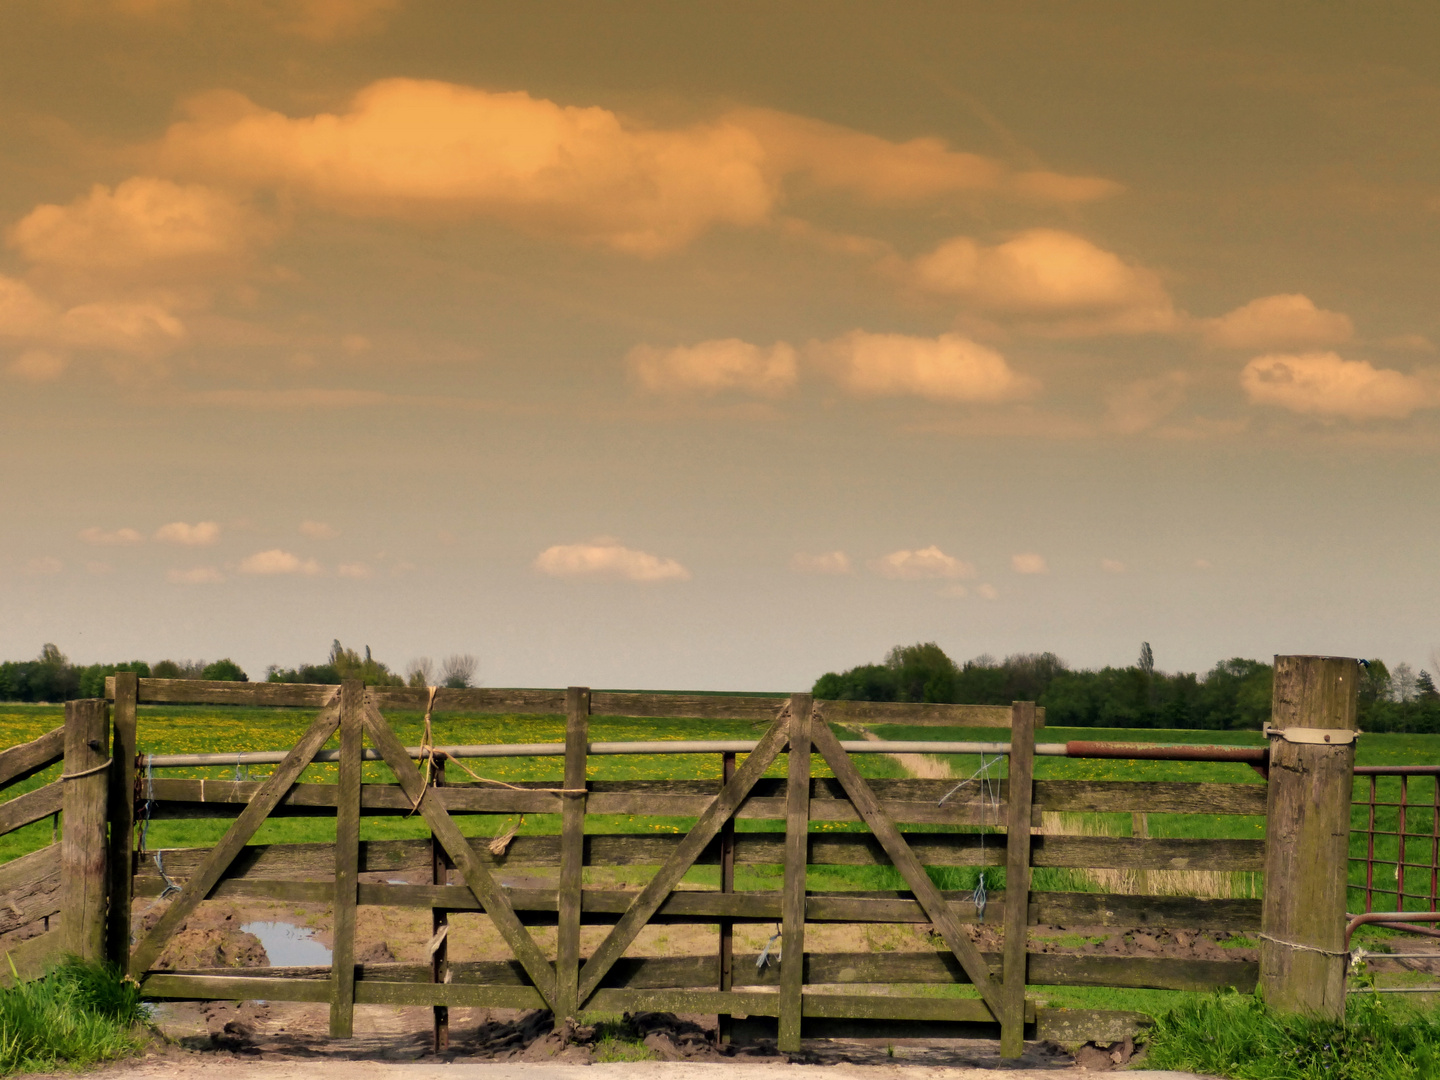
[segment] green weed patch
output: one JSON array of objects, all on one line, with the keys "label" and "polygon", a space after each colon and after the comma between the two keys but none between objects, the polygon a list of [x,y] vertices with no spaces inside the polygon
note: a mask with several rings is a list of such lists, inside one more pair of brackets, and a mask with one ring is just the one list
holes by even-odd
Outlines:
[{"label": "green weed patch", "polygon": [[69,959],[42,978],[0,989],[0,1076],[20,1072],[53,1071],[60,1068],[79,1069],[136,1053],[149,1041],[139,987],[113,967]]}]

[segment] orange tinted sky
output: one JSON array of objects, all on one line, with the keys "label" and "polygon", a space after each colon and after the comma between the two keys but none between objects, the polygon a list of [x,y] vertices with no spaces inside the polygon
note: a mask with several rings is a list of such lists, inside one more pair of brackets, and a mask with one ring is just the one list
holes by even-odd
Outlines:
[{"label": "orange tinted sky", "polygon": [[392,661],[469,650],[488,684],[801,689],[823,670],[878,658],[891,644],[936,639],[955,657],[1052,648],[1074,664],[1128,663],[1148,639],[1162,668],[1205,668],[1223,656],[1320,651],[1429,664],[1437,630],[1440,161],[1440,17],[1429,4],[1358,8],[1270,5],[489,4],[353,0],[16,2],[0,18],[0,455],[0,654],[23,658],[53,640],[77,660],[233,656],[251,671],[320,658],[334,636]]}]

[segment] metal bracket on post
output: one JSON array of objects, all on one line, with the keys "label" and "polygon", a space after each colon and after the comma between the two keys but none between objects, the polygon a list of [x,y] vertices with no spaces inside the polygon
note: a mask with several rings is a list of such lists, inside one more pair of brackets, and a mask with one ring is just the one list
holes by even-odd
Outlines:
[{"label": "metal bracket on post", "polygon": [[1276,729],[1266,722],[1262,729],[1266,738],[1278,738],[1290,743],[1318,745],[1328,744],[1337,746],[1353,744],[1361,733],[1355,730],[1339,728],[1321,728],[1289,727],[1282,729]]}]

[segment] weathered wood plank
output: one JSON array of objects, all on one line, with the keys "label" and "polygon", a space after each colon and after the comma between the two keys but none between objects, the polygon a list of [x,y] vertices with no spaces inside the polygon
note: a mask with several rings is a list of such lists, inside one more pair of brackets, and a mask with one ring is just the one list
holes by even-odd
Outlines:
[{"label": "weathered wood plank", "polygon": [[1209,991],[1233,987],[1243,993],[1252,993],[1258,981],[1259,966],[1256,962],[1191,960],[1174,957],[1126,957],[1073,955],[1057,953],[1031,953],[1028,958],[1029,982],[1033,985],[1078,986],[1100,986],[1189,991]]},{"label": "weathered wood plank", "polygon": [[10,747],[0,752],[0,786],[24,780],[62,757],[65,749],[65,727],[62,725],[29,742]]},{"label": "weathered wood plank", "polygon": [[[723,919],[718,922],[718,991],[727,992],[733,989],[733,968],[734,920]],[[725,894],[734,893],[734,853],[735,827],[733,816],[722,828],[720,835],[720,891]],[[720,1012],[717,1016],[717,1043],[723,1045],[731,1043],[732,1031],[732,1016]],[[735,753],[724,753],[722,757],[722,783],[728,783],[735,774],[737,763]]]},{"label": "weathered wood plank", "polygon": [[[317,684],[260,683],[196,680],[174,680],[143,678],[138,680],[137,695],[140,704],[227,704],[272,707],[294,707],[321,708],[331,701],[339,688],[335,685]],[[106,679],[106,696],[113,700],[115,696],[115,676]]]},{"label": "weathered wood plank", "polygon": [[418,803],[420,813],[456,865],[466,884],[482,904],[492,923],[526,969],[537,988],[553,1009],[555,1001],[555,971],[516,915],[507,898],[473,848],[433,795],[434,789],[427,789],[418,770],[385,720],[372,704],[366,703],[364,725],[371,742],[390,766],[405,791]]},{"label": "weathered wood plank", "polygon": [[[580,958],[581,901],[586,795],[565,795],[561,837],[561,864],[558,885],[558,913],[556,974],[557,984],[556,1019],[562,1022],[574,1022],[579,1014],[578,987]],[[588,688],[571,687],[566,692],[566,748],[563,787],[575,791],[585,789],[590,701]]]},{"label": "weathered wood plank", "polygon": [[[787,759],[787,802],[784,874],[782,888],[782,918],[780,1006],[777,1048],[785,1054],[800,1051],[801,1038],[807,856],[810,813],[809,802],[811,757],[812,696],[798,693],[790,698],[789,744]],[[801,962],[785,964],[785,956],[800,958]]]},{"label": "weathered wood plank", "polygon": [[606,971],[622,954],[700,854],[715,842],[720,828],[748,794],[755,781],[766,771],[788,739],[788,723],[778,719],[760,740],[732,781],[725,785],[689,833],[680,840],[664,863],[582,968],[579,977],[578,996],[582,1006],[603,978]]},{"label": "weathered wood plank", "polygon": [[1032,865],[1036,867],[1113,868],[1238,871],[1264,871],[1266,843],[1262,840],[1232,839],[1179,839],[1066,836],[1049,835],[1034,838]]},{"label": "weathered wood plank", "polygon": [[109,759],[109,716],[107,703],[100,698],[66,702],[64,774],[75,778],[63,782],[63,825],[60,846],[62,941],[66,951],[87,960],[100,960],[105,956],[106,903],[107,809],[109,784],[108,769],[102,767]]},{"label": "weathered wood plank", "polygon": [[550,1006],[534,986],[504,987],[454,983],[446,984],[372,981],[367,980],[356,983],[356,1001],[363,1004],[379,1004],[399,1006],[479,1007],[519,1009],[544,1009]]},{"label": "weathered wood plank", "polygon": [[[449,910],[444,907],[431,907],[432,935],[430,949],[429,982],[434,985],[451,982],[449,963]],[[432,1051],[438,1055],[449,1048],[449,1006],[438,1004],[432,1007]],[[443,846],[432,834],[430,844],[432,885],[448,886],[451,861]],[[446,782],[444,757],[434,757],[431,766],[431,784],[437,787],[444,787]]]},{"label": "weathered wood plank", "polygon": [[773,993],[722,992],[713,990],[666,990],[598,989],[594,993],[589,1007],[597,1011],[616,1013],[647,1011],[663,1011],[680,1013],[778,1015],[780,996]]},{"label": "weathered wood plank", "polygon": [[135,799],[135,764],[137,749],[137,676],[132,672],[116,673],[112,719],[112,743],[108,798],[109,836],[107,863],[109,901],[107,906],[105,955],[108,961],[123,970],[127,970],[132,930],[132,898],[135,840],[134,821]]},{"label": "weathered wood plank", "polygon": [[[278,801],[338,726],[339,708],[337,703],[322,710],[305,734],[265,783],[261,793],[248,804],[243,814],[233,823],[220,843],[209,850],[182,888],[180,893],[135,950],[130,961],[132,973],[144,972],[152,966],[169,938],[221,878]],[[335,845],[320,845],[330,849],[329,854],[333,861]]]},{"label": "weathered wood plank", "polygon": [[57,812],[62,808],[64,784],[53,782],[42,787],[26,793],[0,804],[0,836]]},{"label": "weathered wood plank", "polygon": [[333,908],[333,968],[330,1007],[330,1034],[332,1038],[350,1038],[353,1032],[356,907],[358,891],[359,829],[361,809],[361,754],[363,747],[363,683],[359,680],[347,680],[341,685],[339,726],[341,739],[337,799]]},{"label": "weathered wood plank", "polygon": [[877,801],[854,765],[826,724],[815,723],[812,733],[816,747],[841,783],[879,842],[966,971],[992,1013],[998,1018],[1003,1008],[999,988],[990,978],[976,948],[965,933],[926,872],[917,854],[880,810]]},{"label": "weathered wood plank", "polygon": [[1037,780],[1034,784],[1034,799],[1046,812],[1138,812],[1176,814],[1226,814],[1262,816],[1266,813],[1266,784],[1258,783]]},{"label": "weathered wood plank", "polygon": [[329,979],[294,979],[248,976],[208,976],[149,973],[141,979],[142,990],[146,997],[187,1000],[269,1000],[326,1003],[331,998],[331,983]]},{"label": "weathered wood plank", "polygon": [[1006,890],[1004,925],[1004,967],[1002,997],[1004,1006],[1000,1052],[1002,1059],[1015,1059],[1023,1056],[1028,909],[1030,878],[1030,818],[1034,763],[1035,705],[1029,702],[1017,702],[1012,706],[1011,751],[1008,760],[1008,812]]},{"label": "weathered wood plank", "polygon": [[0,933],[7,933],[40,919],[56,914],[61,908],[61,876],[58,844],[53,844],[0,865]]},{"label": "weathered wood plank", "polygon": [[1218,930],[1243,933],[1259,930],[1262,901],[1255,899],[1163,897],[1089,893],[1031,892],[1030,921],[1032,925],[1060,925],[1070,927],[1131,927]]},{"label": "weathered wood plank", "polygon": [[[901,726],[912,726],[1009,728],[1011,720],[1011,707],[1003,706],[842,701],[817,701],[821,716],[827,723],[862,724],[889,724]],[[1036,709],[1036,727],[1044,727],[1045,709]]]},{"label": "weathered wood plank", "polygon": [[41,977],[65,952],[62,929],[52,929],[44,933],[11,946],[4,950],[5,959],[0,964],[0,985],[12,987],[17,977],[21,982]]}]

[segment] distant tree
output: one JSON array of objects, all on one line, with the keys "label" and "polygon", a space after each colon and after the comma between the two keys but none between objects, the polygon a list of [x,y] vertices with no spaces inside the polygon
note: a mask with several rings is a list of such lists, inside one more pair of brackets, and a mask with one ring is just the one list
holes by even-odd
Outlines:
[{"label": "distant tree", "polygon": [[1416,698],[1418,686],[1418,679],[1412,666],[1407,662],[1402,661],[1395,666],[1390,678],[1389,699],[1402,703],[1410,703]]},{"label": "distant tree", "polygon": [[1389,699],[1391,689],[1391,679],[1387,666],[1380,659],[1372,659],[1363,662],[1358,697],[1361,707]]},{"label": "distant tree", "polygon": [[227,657],[207,665],[202,670],[201,678],[208,680],[248,682],[248,675],[234,662]]},{"label": "distant tree", "polygon": [[1437,688],[1433,678],[1427,670],[1421,670],[1418,674],[1416,680],[1416,697],[1422,701],[1435,701],[1440,700],[1440,692]]},{"label": "distant tree", "polygon": [[178,679],[184,677],[183,670],[179,664],[172,660],[166,659],[157,662],[152,669],[152,677],[159,679]]},{"label": "distant tree", "polygon": [[336,684],[349,679],[359,679],[367,685],[404,685],[404,679],[389,670],[388,666],[374,659],[367,645],[363,657],[354,650],[344,647],[337,638],[333,642],[327,662],[319,665],[301,665],[296,668],[284,669],[274,665],[267,669],[266,678],[268,682]]},{"label": "distant tree", "polygon": [[478,667],[478,659],[471,654],[452,654],[442,661],[441,677],[445,686],[452,689],[461,689],[471,687]]},{"label": "distant tree", "polygon": [[1153,675],[1155,666],[1153,652],[1149,641],[1142,642],[1139,655],[1138,664],[1139,668],[1148,676]]},{"label": "distant tree", "polygon": [[406,667],[406,682],[409,687],[424,688],[435,685],[434,674],[434,661],[428,657],[419,657],[414,659]]}]

